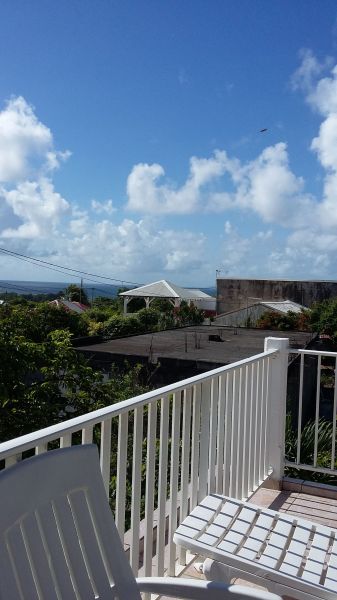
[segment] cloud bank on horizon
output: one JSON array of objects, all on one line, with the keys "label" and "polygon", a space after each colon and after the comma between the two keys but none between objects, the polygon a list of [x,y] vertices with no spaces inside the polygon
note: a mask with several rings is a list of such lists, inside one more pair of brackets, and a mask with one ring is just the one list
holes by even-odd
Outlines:
[{"label": "cloud bank on horizon", "polygon": [[[155,277],[163,277],[189,285],[211,283],[216,269],[220,264],[229,275],[252,276],[334,278],[337,264],[337,67],[328,59],[321,64],[309,50],[302,52],[300,66],[291,78],[292,89],[302,93],[309,108],[320,114],[321,124],[307,151],[314,155],[323,172],[322,191],[320,198],[308,191],[308,181],[292,172],[286,141],[265,147],[253,160],[244,162],[222,149],[215,150],[210,157],[191,157],[186,181],[180,186],[168,181],[163,165],[139,163],[133,166],[126,182],[127,201],[118,208],[111,200],[92,200],[91,207],[85,210],[55,190],[54,175],[71,156],[70,150],[57,151],[51,130],[40,121],[27,100],[22,97],[12,97],[0,114],[0,244],[7,248],[67,266],[131,280],[149,281]],[[209,249],[209,238],[202,232],[168,226],[173,216],[214,214],[217,220],[223,218],[223,238],[218,240],[218,253],[216,257]],[[258,229],[248,237],[232,224],[232,214],[257,219]],[[285,243],[280,243],[274,236],[274,227],[282,227],[286,233]]]}]

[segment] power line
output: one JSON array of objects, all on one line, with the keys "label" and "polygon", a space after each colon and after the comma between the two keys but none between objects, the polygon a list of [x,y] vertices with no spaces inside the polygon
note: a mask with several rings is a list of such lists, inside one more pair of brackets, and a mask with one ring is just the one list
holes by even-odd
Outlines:
[{"label": "power line", "polygon": [[[17,285],[6,282],[6,285],[0,285],[0,289],[3,289],[13,291],[14,293],[18,290],[35,294],[47,295],[49,294],[56,295],[56,291],[44,292],[43,289],[38,289],[30,287]],[[109,296],[113,298],[117,296],[111,291],[109,291],[103,288],[100,288],[100,292],[104,293]],[[84,286],[83,289],[88,293],[90,290],[97,289],[90,286]],[[0,283],[4,283],[3,281]]]},{"label": "power line", "polygon": [[[75,275],[71,273],[68,273],[59,269],[55,269],[55,268],[47,266],[43,264],[36,264],[33,259],[31,260],[20,255],[16,256],[16,255],[9,254],[10,257],[23,261],[38,267],[45,268],[49,270],[63,274],[68,276],[75,277]],[[101,291],[105,293],[107,295],[113,297],[116,295],[110,291],[108,291],[104,288],[101,288]],[[92,283],[95,283],[101,286],[101,282],[92,279],[86,278],[86,280]],[[106,285],[110,285],[115,288],[117,287],[116,285],[107,283]],[[3,248],[0,248],[0,253],[3,252]],[[3,254],[5,254],[11,251],[4,251],[7,252]]]},{"label": "power line", "polygon": [[0,285],[1,290],[2,289],[6,289],[7,290],[9,288],[13,290],[27,291],[28,292],[37,293],[45,295],[45,294],[43,291],[35,289],[28,287],[17,286],[17,285],[6,283],[6,285]]},{"label": "power line", "polygon": [[103,279],[120,283],[129,284],[139,286],[143,284],[115,278],[113,278],[79,270],[62,266],[57,264],[32,257],[0,247],[0,252],[15,257],[22,259],[26,259],[28,262],[37,263],[41,263],[41,265],[35,265],[37,266],[48,265],[49,267],[44,268],[57,267],[66,271],[69,271],[98,278],[99,279]]}]

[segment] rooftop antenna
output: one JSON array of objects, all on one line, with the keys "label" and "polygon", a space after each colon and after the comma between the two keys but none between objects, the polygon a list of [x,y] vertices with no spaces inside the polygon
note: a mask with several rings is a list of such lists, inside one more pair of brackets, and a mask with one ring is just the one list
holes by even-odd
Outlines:
[{"label": "rooftop antenna", "polygon": [[225,275],[230,271],[227,269],[221,268],[217,268],[219,269],[216,269],[216,279],[220,277],[221,273],[224,273]]}]

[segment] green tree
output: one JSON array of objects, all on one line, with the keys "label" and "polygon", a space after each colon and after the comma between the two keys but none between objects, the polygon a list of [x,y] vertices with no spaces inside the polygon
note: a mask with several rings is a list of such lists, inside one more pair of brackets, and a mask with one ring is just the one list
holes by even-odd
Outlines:
[{"label": "green tree", "polygon": [[0,330],[0,405],[1,409],[0,432],[0,441],[4,441],[59,422],[70,416],[79,415],[117,402],[146,391],[146,387],[142,386],[139,381],[140,367],[128,369],[126,373],[118,372],[116,368],[112,368],[110,380],[104,382],[102,373],[93,370],[87,363],[81,354],[77,353],[72,345],[69,332],[61,330],[52,331],[44,342],[33,342],[16,333],[8,322]]},{"label": "green tree", "polygon": [[6,322],[16,334],[24,336],[28,340],[37,342],[46,340],[49,333],[56,329],[63,329],[67,330],[74,336],[86,335],[88,329],[87,324],[81,315],[67,310],[49,303],[30,303],[27,305],[6,305],[0,307],[0,323],[2,327]]},{"label": "green tree", "polygon": [[296,330],[303,331],[310,331],[310,310],[302,310],[298,313],[289,310],[286,314],[280,314],[273,311],[265,311],[256,322],[256,328],[285,331],[292,331]]},{"label": "green tree", "polygon": [[84,289],[79,286],[75,284],[70,284],[64,291],[64,296],[67,300],[71,301],[80,302],[85,305],[89,305],[90,303],[86,293]]},{"label": "green tree", "polygon": [[152,308],[144,308],[139,311],[136,315],[139,323],[140,331],[146,332],[147,331],[156,331],[158,328],[158,324],[160,319],[161,313],[157,310],[151,307]]},{"label": "green tree", "polygon": [[332,338],[334,342],[337,342],[337,298],[331,298],[331,299],[322,301],[322,302],[314,304],[311,311],[311,326],[314,331],[328,335]]},{"label": "green tree", "polygon": [[175,315],[175,320],[178,326],[197,325],[203,323],[204,319],[204,313],[201,309],[200,311],[192,302],[189,306],[186,301],[182,301],[180,305],[179,309],[176,310]]}]

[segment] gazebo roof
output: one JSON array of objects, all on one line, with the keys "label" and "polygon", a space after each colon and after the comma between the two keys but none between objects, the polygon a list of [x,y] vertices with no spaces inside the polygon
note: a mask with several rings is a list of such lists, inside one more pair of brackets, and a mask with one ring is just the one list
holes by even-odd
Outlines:
[{"label": "gazebo roof", "polygon": [[198,289],[189,289],[183,288],[165,280],[161,280],[156,282],[126,291],[119,294],[120,296],[129,297],[150,297],[173,298],[179,298],[184,300],[211,299],[212,297]]}]

